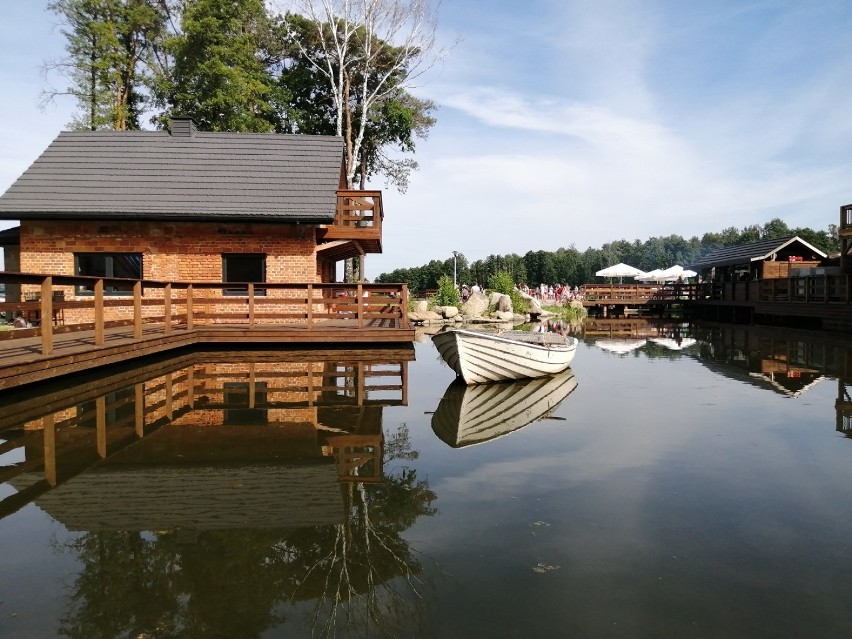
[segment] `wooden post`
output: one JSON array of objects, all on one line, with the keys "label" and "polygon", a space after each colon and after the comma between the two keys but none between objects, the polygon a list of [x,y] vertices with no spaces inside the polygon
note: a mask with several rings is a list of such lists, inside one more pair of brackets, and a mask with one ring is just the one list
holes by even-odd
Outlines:
[{"label": "wooden post", "polygon": [[356,402],[359,407],[364,405],[366,394],[365,383],[366,385],[365,372],[365,366],[363,362],[358,362],[355,369],[356,378],[355,382],[356,386]]},{"label": "wooden post", "polygon": [[141,439],[144,435],[144,419],[145,405],[144,382],[141,382],[134,385],[134,400],[135,422],[135,433]]},{"label": "wooden post", "polygon": [[106,418],[106,397],[102,395],[96,398],[96,431],[97,453],[104,460],[107,455]]},{"label": "wooden post", "polygon": [[190,366],[187,371],[187,401],[189,408],[193,409],[195,404],[194,399],[195,392],[194,385],[194,367]]},{"label": "wooden post", "polygon": [[95,295],[95,304],[94,308],[95,314],[95,345],[100,346],[104,344],[104,283],[102,277],[96,281],[94,289]]},{"label": "wooden post", "polygon": [[249,389],[248,408],[252,409],[255,408],[255,399],[256,385],[255,366],[253,362],[249,364]]},{"label": "wooden post", "polygon": [[362,306],[363,302],[363,286],[361,282],[356,285],[356,301],[357,305],[356,308],[357,328],[363,328],[363,310]]},{"label": "wooden post", "polygon": [[312,329],[313,325],[313,285],[309,283],[307,286],[307,291],[306,295],[307,303],[307,327]]},{"label": "wooden post", "polygon": [[53,353],[53,329],[52,284],[52,277],[48,276],[42,281],[41,290],[41,298],[40,303],[41,309],[40,322],[42,346],[42,354],[49,355]]},{"label": "wooden post", "polygon": [[141,281],[136,281],[133,286],[134,302],[134,339],[142,339],[142,285]]},{"label": "wooden post", "polygon": [[54,488],[57,484],[56,447],[55,419],[53,412],[44,417],[42,421],[43,435],[43,441],[44,477],[48,484]]},{"label": "wooden post", "polygon": [[408,362],[404,360],[401,364],[401,371],[402,393],[402,406],[408,406]]},{"label": "wooden post", "polygon": [[410,328],[408,310],[408,299],[409,295],[407,283],[402,284],[401,299],[401,322],[402,328],[406,329]]},{"label": "wooden post", "polygon": [[255,313],[255,298],[254,300],[255,288],[254,283],[248,283],[248,290],[249,320],[249,327],[252,328],[254,327]]},{"label": "wooden post", "polygon": [[172,301],[171,297],[172,293],[172,287],[171,283],[166,283],[164,291],[164,333],[168,335],[171,331],[172,325],[171,309]]},{"label": "wooden post", "polygon": [[187,330],[189,331],[193,329],[193,284],[188,284],[186,291],[186,304]]},{"label": "wooden post", "polygon": [[165,376],[165,410],[167,418],[170,423],[173,419],[173,387],[172,374],[170,373]]}]

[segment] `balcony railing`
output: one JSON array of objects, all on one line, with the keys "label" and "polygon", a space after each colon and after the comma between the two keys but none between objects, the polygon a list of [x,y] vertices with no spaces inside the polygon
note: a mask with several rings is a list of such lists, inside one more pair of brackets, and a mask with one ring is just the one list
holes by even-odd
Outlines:
[{"label": "balcony railing", "polygon": [[[333,327],[344,330],[396,328],[409,329],[407,284],[273,283],[174,282],[0,272],[0,281],[9,289],[21,289],[20,300],[8,299],[0,303],[0,312],[8,325],[16,320],[25,327],[14,330],[0,330],[0,340],[40,336],[42,355],[52,354],[54,334],[78,331],[94,331],[94,346],[104,345],[106,328],[132,325],[133,338],[141,339],[144,326],[159,325],[164,334],[204,326],[238,326],[250,329],[271,327],[313,329]],[[131,287],[133,291],[124,296],[104,295],[106,285]],[[90,296],[71,298],[76,287],[85,287],[95,292]],[[223,295],[224,287],[245,290],[243,295]]]},{"label": "balcony railing", "polygon": [[840,224],[840,230],[845,230],[852,229],[852,204],[846,205],[840,208],[841,215]]}]

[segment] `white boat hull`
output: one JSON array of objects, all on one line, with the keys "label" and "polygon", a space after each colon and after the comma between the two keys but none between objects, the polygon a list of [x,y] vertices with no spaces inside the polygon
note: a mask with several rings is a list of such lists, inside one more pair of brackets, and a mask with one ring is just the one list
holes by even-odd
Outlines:
[{"label": "white boat hull", "polygon": [[[495,334],[464,330],[451,330],[434,335],[432,339],[443,359],[466,384],[471,384],[518,379],[533,378],[556,374],[568,368],[574,357],[578,344],[576,338],[543,333],[539,336],[533,333],[527,334],[524,341]],[[540,339],[542,343],[535,343],[535,339]]]}]

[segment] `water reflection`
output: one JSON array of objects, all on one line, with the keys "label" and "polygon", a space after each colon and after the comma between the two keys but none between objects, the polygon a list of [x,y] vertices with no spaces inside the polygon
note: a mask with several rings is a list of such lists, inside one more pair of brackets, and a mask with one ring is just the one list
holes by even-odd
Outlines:
[{"label": "water reflection", "polygon": [[19,394],[2,398],[4,452],[15,450],[23,459],[2,469],[3,478],[16,491],[0,503],[0,516],[7,516],[32,501],[68,530],[81,532],[69,541],[55,542],[55,552],[75,557],[81,568],[70,584],[70,601],[58,630],[66,637],[259,636],[267,629],[298,619],[315,636],[370,634],[371,628],[393,633],[418,622],[421,562],[402,535],[419,517],[435,515],[435,493],[410,464],[417,458],[405,424],[385,433],[382,421],[383,408],[407,404],[407,365],[414,353],[405,350],[394,358],[365,354],[341,362],[339,353],[312,360],[310,352],[246,362],[246,353],[204,353],[156,363],[66,388],[44,387],[22,399]]},{"label": "water reflection", "polygon": [[569,369],[557,375],[534,379],[475,385],[468,386],[456,380],[448,386],[431,420],[432,429],[439,438],[454,449],[491,440],[503,436],[549,416],[578,385],[573,371]]}]

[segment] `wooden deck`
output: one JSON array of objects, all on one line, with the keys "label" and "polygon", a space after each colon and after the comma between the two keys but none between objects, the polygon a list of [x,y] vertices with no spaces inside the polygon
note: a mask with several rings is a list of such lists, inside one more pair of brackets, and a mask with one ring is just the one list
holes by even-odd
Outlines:
[{"label": "wooden deck", "polygon": [[[263,290],[248,282],[245,295],[222,295],[223,283],[122,282],[133,292],[120,298],[107,298],[103,293],[105,285],[121,282],[104,279],[0,273],[0,281],[36,288],[39,300],[0,303],[0,312],[22,315],[37,303],[39,318],[51,317],[36,327],[0,331],[0,390],[15,387],[177,349],[213,344],[268,345],[342,345],[366,347],[414,342],[414,330],[408,322],[406,285],[332,284],[263,284]],[[81,286],[94,292],[92,296],[68,300],[56,292],[79,291]]]}]

